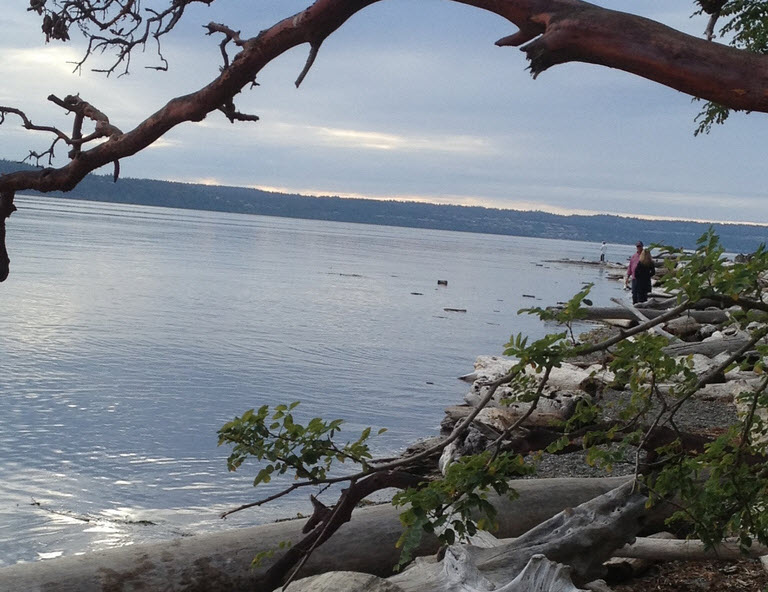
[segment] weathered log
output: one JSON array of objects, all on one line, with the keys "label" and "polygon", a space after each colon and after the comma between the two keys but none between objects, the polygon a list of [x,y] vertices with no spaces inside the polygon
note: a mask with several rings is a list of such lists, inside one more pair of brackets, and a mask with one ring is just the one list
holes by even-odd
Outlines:
[{"label": "weathered log", "polygon": [[[629,557],[619,556],[615,555],[603,564],[605,565],[607,572],[606,578],[613,582],[627,580],[643,574],[660,559],[645,557]],[[666,532],[662,532],[651,535],[648,539],[652,540],[657,539],[671,540],[676,538],[672,533]]]},{"label": "weathered log", "polygon": [[674,356],[682,356],[699,353],[706,356],[711,357],[726,351],[735,351],[742,347],[748,342],[748,338],[738,335],[734,336],[727,336],[720,339],[715,339],[694,343],[671,344],[663,348],[664,353]]},{"label": "weathered log", "polygon": [[[643,559],[658,561],[700,561],[713,559],[730,560],[739,560],[745,557],[736,541],[728,541],[708,548],[701,540],[694,540],[663,539],[647,537],[638,537],[634,542],[618,549],[614,553],[614,557],[623,557]],[[758,557],[768,554],[768,547],[754,543],[745,556]]]},{"label": "weathered log", "polygon": [[[543,391],[545,399],[551,399],[556,400],[558,396],[564,403],[569,399],[574,399],[574,392],[583,390],[589,392],[589,387],[584,386],[588,383],[592,384],[597,380],[607,383],[613,381],[613,374],[599,364],[584,368],[568,363],[562,363],[559,367],[553,368],[550,373],[546,386]],[[472,382],[472,387],[463,399],[470,405],[477,405],[486,395],[489,383],[507,374],[516,362],[514,359],[494,356],[479,356],[475,363],[475,370],[471,373],[461,377],[463,381]],[[498,388],[488,407],[495,407],[501,406],[504,399],[514,399],[518,394],[514,388],[505,385]],[[532,368],[527,368],[526,373],[533,377],[539,377]],[[576,401],[572,401],[567,404],[572,405]]]},{"label": "weathered log", "polygon": [[[586,320],[597,320],[614,319],[633,320],[637,317],[630,311],[623,307],[590,307],[586,309]],[[727,312],[723,310],[691,310],[684,314],[683,317],[689,317],[700,323],[704,323],[715,324],[725,322],[728,318]],[[665,313],[665,310],[659,310],[652,308],[642,307],[644,308],[637,307],[648,319],[653,319]]]},{"label": "weathered log", "polygon": [[[628,302],[620,300],[616,298],[611,298],[611,300],[631,312],[633,316],[641,322],[649,322],[649,317],[632,304]],[[676,342],[681,341],[676,337],[668,333],[664,329],[657,325],[651,328],[651,330],[665,337],[671,341]]]},{"label": "weathered log", "polygon": [[753,391],[759,384],[762,380],[754,374],[754,378],[729,380],[724,383],[714,383],[703,386],[696,394],[696,397],[705,400],[729,402],[734,401],[739,394],[743,392]]},{"label": "weathered log", "polygon": [[[277,551],[274,558],[256,567],[251,566],[252,559],[262,551],[277,549],[280,541],[300,541],[305,520],[292,520],[278,523],[182,538],[164,542],[136,545],[73,556],[0,568],[0,592],[125,592],[137,590],[172,590],[176,592],[196,592],[216,590],[252,592],[256,582],[282,553]],[[400,556],[395,544],[402,531],[398,510],[388,504],[359,509],[350,523],[344,524],[333,537],[314,552],[301,573],[307,575],[333,570],[349,570],[388,575]],[[521,497],[513,502],[504,497],[488,496],[498,510],[499,536],[506,537],[519,535],[568,506],[576,505],[614,488],[627,478],[616,477],[597,479],[542,479],[517,481],[514,485]],[[438,545],[436,539],[426,536],[419,550],[422,554],[435,553]]]}]

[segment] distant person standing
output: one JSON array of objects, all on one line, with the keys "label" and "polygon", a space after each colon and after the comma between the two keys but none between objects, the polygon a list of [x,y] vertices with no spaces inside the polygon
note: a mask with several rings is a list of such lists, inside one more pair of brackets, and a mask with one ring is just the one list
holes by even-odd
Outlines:
[{"label": "distant person standing", "polygon": [[[648,297],[652,290],[651,279],[655,272],[655,267],[649,249],[644,249],[641,254],[635,270],[635,281],[637,285],[637,290],[638,302],[643,302],[647,301]],[[633,296],[634,298],[634,289]]]},{"label": "distant person standing", "polygon": [[600,247],[600,262],[604,264],[606,256],[607,250],[607,245],[605,241],[602,241],[602,243]]},{"label": "distant person standing", "polygon": [[637,303],[639,298],[638,287],[635,272],[641,256],[644,246],[642,241],[638,241],[636,244],[636,252],[631,256],[628,267],[627,274],[625,280],[625,285],[631,282],[632,298],[633,305]]}]

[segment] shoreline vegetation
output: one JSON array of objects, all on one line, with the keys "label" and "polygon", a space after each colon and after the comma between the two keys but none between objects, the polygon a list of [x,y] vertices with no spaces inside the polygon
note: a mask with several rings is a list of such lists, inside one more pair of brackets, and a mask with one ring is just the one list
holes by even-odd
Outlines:
[{"label": "shoreline vegetation", "polygon": [[[90,174],[71,193],[55,192],[44,194],[30,191],[26,194],[82,200],[306,219],[515,236],[595,242],[606,241],[613,244],[628,244],[639,238],[647,244],[657,242],[684,248],[694,248],[696,241],[711,225],[706,223],[669,220],[650,220],[612,215],[559,215],[538,211],[522,211],[481,207],[324,196],[319,197],[268,192],[251,188],[203,185],[145,179],[123,178],[114,184],[111,176]],[[768,230],[765,226],[727,223],[711,224],[727,250],[734,253],[752,252],[765,240]],[[32,166],[0,159],[0,175]]]}]

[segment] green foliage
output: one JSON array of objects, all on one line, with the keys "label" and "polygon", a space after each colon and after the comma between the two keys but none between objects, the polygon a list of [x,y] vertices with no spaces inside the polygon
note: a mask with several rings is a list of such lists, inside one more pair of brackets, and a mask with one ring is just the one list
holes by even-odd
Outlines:
[{"label": "green foliage", "polygon": [[[719,31],[720,37],[726,38],[731,46],[754,53],[764,54],[768,52],[768,2],[761,0],[749,0],[707,1],[697,0],[702,7],[696,14],[704,12],[713,13],[719,8],[719,18],[725,20]],[[705,102],[703,109],[694,120],[698,123],[693,135],[709,134],[713,125],[723,124],[729,117],[731,109],[712,102]],[[710,3],[715,5],[709,9]]]},{"label": "green foliage", "polygon": [[[583,305],[592,303],[587,298],[594,284],[589,283],[579,292],[572,297],[564,306],[556,308],[544,308],[536,307],[520,309],[517,314],[525,313],[537,315],[544,322],[553,322],[566,327],[572,343],[575,344],[576,340],[573,331],[573,327],[575,322],[582,320],[587,317],[587,310]],[[505,355],[515,355],[517,354],[505,352]],[[512,342],[506,346],[509,348]]]},{"label": "green foliage", "polygon": [[693,303],[713,293],[718,276],[724,272],[723,261],[725,252],[711,226],[697,241],[697,247],[694,253],[686,253],[678,249],[663,247],[659,250],[661,255],[676,255],[676,259],[668,258],[665,265],[668,272],[661,278],[661,284],[666,290],[678,292],[681,299],[684,297]]},{"label": "green foliage", "polygon": [[254,558],[251,563],[251,567],[258,567],[262,564],[264,560],[271,559],[278,550],[283,550],[289,548],[291,545],[291,541],[281,541],[276,549],[270,549],[259,552]]},{"label": "green foliage", "polygon": [[656,500],[676,497],[681,508],[671,517],[670,522],[680,521],[691,524],[697,537],[709,545],[713,545],[728,537],[737,536],[743,547],[748,547],[754,538],[764,545],[768,540],[768,515],[765,511],[768,479],[762,467],[756,467],[748,458],[765,457],[765,444],[740,444],[740,426],[730,426],[725,432],[710,444],[702,454],[681,457],[679,461],[671,464],[662,471],[647,477],[647,482]]},{"label": "green foliage", "polygon": [[509,485],[510,478],[532,473],[532,468],[517,454],[502,453],[497,455],[487,451],[480,454],[462,457],[448,467],[443,478],[426,482],[420,487],[407,489],[396,494],[392,503],[397,507],[409,506],[399,517],[405,529],[397,544],[401,551],[399,567],[409,562],[424,532],[435,534],[441,543],[449,545],[465,540],[480,530],[492,530],[497,528],[495,507],[487,500],[487,493],[492,490],[500,495],[505,495],[514,500],[518,495]]},{"label": "green foliage", "polygon": [[697,248],[692,254],[665,247],[661,249],[662,253],[677,256],[676,260],[667,259],[667,268],[670,272],[662,278],[661,282],[665,289],[678,291],[681,297],[685,297],[692,302],[705,298],[730,299],[730,304],[738,304],[740,299],[750,299],[756,302],[761,301],[762,289],[759,283],[760,276],[768,270],[768,253],[762,244],[746,262],[724,265],[724,256],[725,250],[711,227],[697,241]]},{"label": "green foliage", "polygon": [[262,462],[262,466],[254,480],[254,486],[270,482],[273,474],[281,475],[291,471],[296,479],[305,479],[318,482],[325,480],[334,462],[352,461],[366,468],[372,456],[367,442],[371,434],[371,428],[366,428],[355,441],[338,444],[334,438],[344,422],[340,419],[327,422],[319,418],[313,418],[305,425],[296,422],[292,412],[300,403],[295,402],[289,405],[278,404],[272,412],[266,404],[257,411],[252,409],[222,426],[218,431],[219,445],[228,444],[232,446],[232,452],[226,462],[230,471],[237,470],[246,459],[253,458]]},{"label": "green foliage", "polygon": [[721,10],[721,17],[726,20],[720,31],[720,35],[730,37],[730,44],[734,46],[751,52],[763,54],[768,53],[768,2],[757,0],[728,0]]},{"label": "green foliage", "polygon": [[[694,122],[698,124],[694,130],[694,137],[703,134],[709,134],[712,130],[713,125],[721,125],[727,120],[731,112],[730,108],[724,106],[710,101],[706,101],[704,106],[699,114],[694,118]],[[697,98],[692,101],[701,101]]]}]

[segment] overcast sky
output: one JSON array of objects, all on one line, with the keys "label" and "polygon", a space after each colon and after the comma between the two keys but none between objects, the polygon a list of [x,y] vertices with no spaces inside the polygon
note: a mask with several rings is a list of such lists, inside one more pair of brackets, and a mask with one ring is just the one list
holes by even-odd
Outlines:
[{"label": "overcast sky", "polygon": [[[307,47],[299,47],[270,64],[259,77],[260,86],[236,97],[238,109],[260,115],[260,122],[231,124],[217,113],[198,124],[183,124],[147,150],[120,163],[123,176],[247,186],[309,194],[404,199],[522,209],[768,223],[765,156],[768,116],[737,114],[708,136],[693,137],[698,107],[685,95],[623,72],[585,64],[567,64],[551,68],[534,81],[526,71],[527,61],[517,48],[496,48],[494,41],[516,30],[499,16],[443,0],[386,0],[358,14],[324,43],[316,63],[299,90],[293,84],[306,59]],[[5,2],[1,14],[0,105],[22,107],[35,123],[72,127],[60,110],[46,101],[47,95],[79,94],[107,114],[116,126],[126,131],[174,97],[195,91],[215,77],[221,60],[216,38],[205,36],[201,24],[220,21],[250,36],[309,5],[309,0],[218,0],[210,7],[196,7],[163,47],[172,69],[164,73],[143,68],[157,63],[151,50],[135,57],[130,76],[109,79],[89,71],[73,75],[71,61],[82,56],[82,40],[45,45],[36,15],[25,11],[25,2]],[[597,3],[652,18],[698,36],[707,24],[701,17],[691,18],[692,2],[611,0]],[[23,131],[15,118],[0,126],[0,157],[19,160],[31,149],[46,149],[46,136]]]}]

